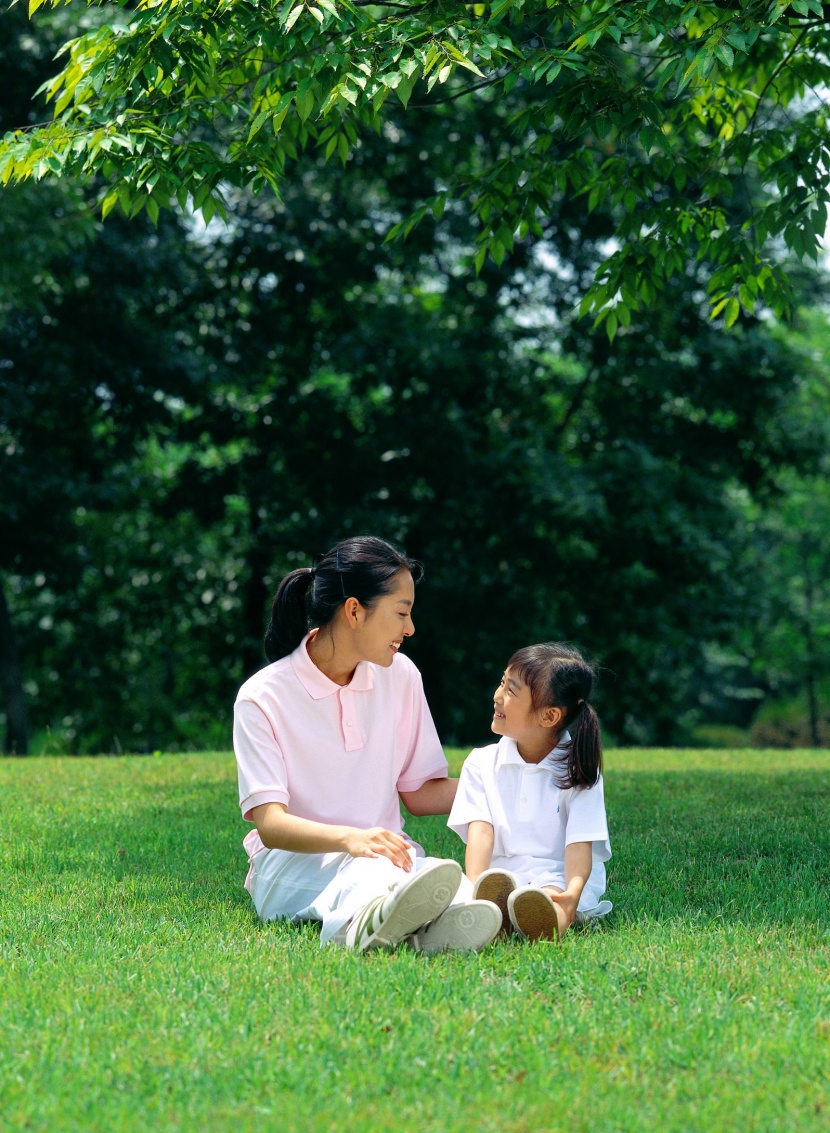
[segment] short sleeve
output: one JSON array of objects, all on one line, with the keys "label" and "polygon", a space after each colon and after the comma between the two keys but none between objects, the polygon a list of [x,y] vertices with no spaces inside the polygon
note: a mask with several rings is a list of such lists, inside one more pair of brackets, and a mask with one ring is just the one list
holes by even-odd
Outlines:
[{"label": "short sleeve", "polygon": [[243,818],[250,821],[250,815],[253,808],[267,802],[277,802],[287,805],[289,801],[288,782],[284,756],[267,716],[257,704],[248,700],[240,700],[234,706],[234,721],[233,738],[237,764],[240,802]]},{"label": "short sleeve", "polygon": [[[397,779],[396,788],[399,792],[408,792],[416,790],[431,779],[446,778],[448,774],[448,765],[425,696],[420,674],[411,661],[408,666],[410,675],[408,724],[409,734],[406,748],[407,756]],[[395,658],[396,664],[405,658]]]},{"label": "short sleeve", "polygon": [[609,836],[605,810],[603,781],[601,775],[594,787],[573,789],[568,800],[568,812],[565,837],[566,846],[576,842],[589,841],[593,843],[593,861],[607,861],[611,856]]},{"label": "short sleeve", "polygon": [[447,823],[448,827],[460,836],[463,842],[467,843],[469,823],[473,821],[481,821],[493,823],[492,813],[486,796],[481,769],[475,749],[468,757],[463,765],[456,796]]}]

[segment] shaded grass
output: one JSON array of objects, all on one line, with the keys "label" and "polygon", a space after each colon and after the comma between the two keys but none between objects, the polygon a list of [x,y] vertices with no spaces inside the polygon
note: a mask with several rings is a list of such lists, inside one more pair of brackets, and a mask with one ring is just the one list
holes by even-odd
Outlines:
[{"label": "shaded grass", "polygon": [[[606,792],[614,853],[608,874],[614,914],[593,929],[573,932],[561,947],[507,942],[477,956],[355,955],[321,947],[314,926],[259,925],[241,886],[245,866],[232,756],[224,755],[1,761],[0,920],[0,1115],[10,1129],[301,1130],[406,1126],[427,1130],[815,1130],[830,1128],[828,1057],[830,1053],[830,875],[830,754],[813,752],[623,752],[609,755]],[[432,852],[462,858],[463,847],[439,819],[410,819],[407,828]]]}]

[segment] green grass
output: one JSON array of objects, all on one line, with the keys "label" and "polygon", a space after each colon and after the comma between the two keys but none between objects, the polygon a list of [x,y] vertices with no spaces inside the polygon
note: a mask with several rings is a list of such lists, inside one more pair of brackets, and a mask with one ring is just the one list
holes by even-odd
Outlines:
[{"label": "green grass", "polygon": [[[572,932],[561,947],[507,942],[478,955],[352,954],[320,946],[315,928],[257,923],[241,885],[245,869],[233,760],[226,754],[0,761],[0,1126],[10,1130],[369,1130],[454,1131],[827,1130],[830,1126],[830,898],[830,752],[618,752],[607,758],[606,791],[614,854],[608,874],[615,912],[598,927]],[[429,851],[461,858],[462,846],[438,818],[408,824]]]}]

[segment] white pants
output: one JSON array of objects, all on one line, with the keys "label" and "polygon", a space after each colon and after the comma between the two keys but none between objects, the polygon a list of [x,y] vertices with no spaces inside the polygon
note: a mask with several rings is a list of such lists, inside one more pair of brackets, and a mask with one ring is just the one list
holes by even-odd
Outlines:
[{"label": "white pants", "polygon": [[[355,858],[346,853],[306,854],[277,849],[264,849],[253,857],[249,888],[258,915],[265,921],[283,918],[295,921],[313,920],[322,922],[321,945],[331,941],[370,900],[395,888],[425,866],[440,859],[416,856],[414,849],[409,851],[414,868],[409,874],[386,858]],[[453,903],[471,899],[472,885],[464,876]]]}]

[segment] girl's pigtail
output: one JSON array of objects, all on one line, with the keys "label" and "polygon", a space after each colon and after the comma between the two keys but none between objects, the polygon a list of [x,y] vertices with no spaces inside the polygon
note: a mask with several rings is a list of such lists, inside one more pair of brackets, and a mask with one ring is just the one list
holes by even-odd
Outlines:
[{"label": "girl's pigtail", "polygon": [[592,706],[585,700],[577,708],[575,719],[568,726],[571,736],[568,758],[568,774],[570,785],[589,788],[595,785],[602,771],[602,747],[599,720]]},{"label": "girl's pigtail", "polygon": [[314,579],[314,569],[300,568],[289,573],[282,580],[277,590],[272,607],[271,615],[264,641],[265,653],[268,660],[273,662],[291,653],[297,648],[307,632],[308,626],[306,603],[309,588]]}]

